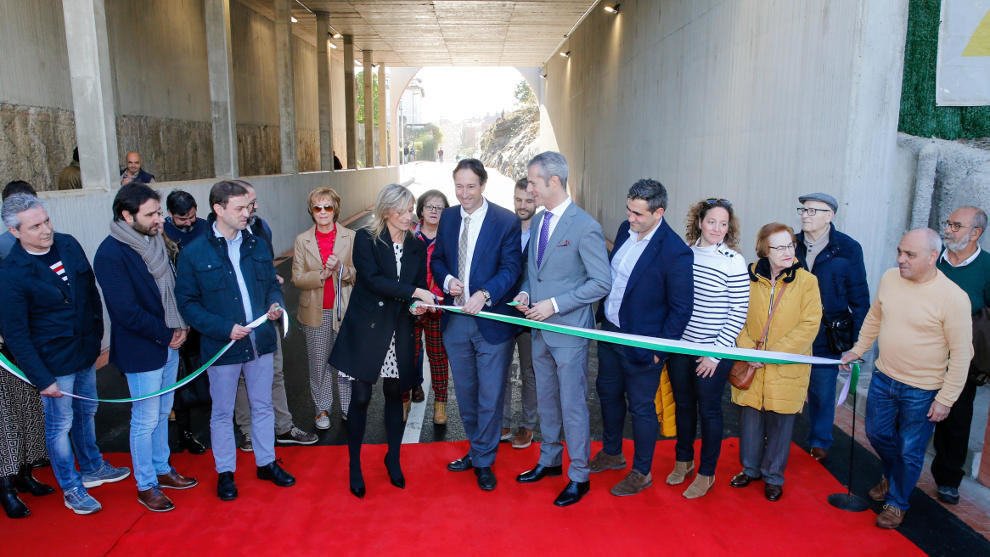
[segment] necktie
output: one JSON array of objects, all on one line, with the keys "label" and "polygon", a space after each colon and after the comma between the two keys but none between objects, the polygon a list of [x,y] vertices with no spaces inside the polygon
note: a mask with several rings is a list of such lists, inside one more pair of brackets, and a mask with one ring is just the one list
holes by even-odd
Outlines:
[{"label": "necktie", "polygon": [[538,246],[537,261],[538,268],[541,265],[545,250],[549,239],[550,231],[550,223],[553,217],[553,213],[546,211],[543,220],[541,228]]},{"label": "necktie", "polygon": [[458,251],[458,278],[464,286],[465,289],[460,296],[455,297],[455,303],[458,305],[464,305],[466,298],[466,289],[467,287],[466,280],[468,247],[469,239],[470,215],[463,218],[462,228],[459,240]]}]

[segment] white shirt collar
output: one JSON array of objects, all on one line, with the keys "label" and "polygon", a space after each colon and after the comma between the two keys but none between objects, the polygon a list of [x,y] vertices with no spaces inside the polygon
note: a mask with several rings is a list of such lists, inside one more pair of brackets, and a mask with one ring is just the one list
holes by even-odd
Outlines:
[{"label": "white shirt collar", "polygon": [[461,205],[460,209],[460,213],[462,220],[466,217],[470,216],[472,222],[479,222],[484,219],[488,209],[488,204],[487,199],[483,197],[483,202],[481,206],[472,213],[468,214]]},{"label": "white shirt collar", "polygon": [[[219,232],[216,225],[215,221],[212,226],[212,229],[214,233],[215,237],[222,237],[225,239],[224,235]],[[241,232],[239,229],[236,236],[232,239],[227,242],[235,242],[241,239]]]},{"label": "white shirt collar", "polygon": [[644,236],[642,240],[637,240],[638,232],[633,231],[630,227],[628,232],[631,240],[635,242],[639,241],[648,242],[651,240],[659,228],[663,221],[661,217],[651,230]]},{"label": "white shirt collar", "polygon": [[944,248],[941,258],[943,260],[952,267],[956,268],[968,266],[970,264],[981,254],[982,248],[978,247],[978,249],[968,258],[957,265],[953,265],[947,257],[948,250]]},{"label": "white shirt collar", "polygon": [[558,219],[562,216],[564,212],[572,202],[571,198],[568,196],[564,201],[559,204],[552,210],[548,209],[546,210],[551,213]]}]

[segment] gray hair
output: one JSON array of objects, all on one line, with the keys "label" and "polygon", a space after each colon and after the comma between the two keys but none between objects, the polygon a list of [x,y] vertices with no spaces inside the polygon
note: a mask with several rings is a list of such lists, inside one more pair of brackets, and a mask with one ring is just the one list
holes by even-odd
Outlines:
[{"label": "gray hair", "polygon": [[18,193],[10,196],[4,201],[0,215],[6,228],[19,229],[20,223],[18,215],[23,212],[37,207],[41,207],[47,209],[42,201],[35,196],[24,193]]},{"label": "gray hair", "polygon": [[979,208],[974,206],[964,206],[963,208],[967,208],[973,210],[974,212],[971,225],[974,228],[980,228],[980,234],[978,240],[986,230],[988,218],[986,212]]},{"label": "gray hair", "polygon": [[415,203],[415,197],[407,187],[397,184],[389,184],[380,191],[377,197],[373,212],[373,220],[364,228],[372,235],[374,239],[377,239],[386,227],[386,222],[391,210],[403,211],[411,204]]},{"label": "gray hair", "polygon": [[548,181],[551,176],[557,176],[561,183],[566,188],[569,170],[565,157],[560,153],[551,151],[547,151],[537,155],[530,160],[527,167],[539,166],[539,176]]},{"label": "gray hair", "polygon": [[943,245],[942,239],[939,233],[930,228],[925,227],[921,228],[917,228],[908,232],[921,231],[926,235],[928,249],[937,253],[941,253]]}]

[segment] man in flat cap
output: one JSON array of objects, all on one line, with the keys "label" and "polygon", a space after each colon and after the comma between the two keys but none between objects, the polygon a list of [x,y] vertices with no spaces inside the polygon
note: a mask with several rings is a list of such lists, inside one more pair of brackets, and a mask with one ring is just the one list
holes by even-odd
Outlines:
[{"label": "man in flat cap", "polygon": [[[798,234],[796,252],[800,263],[817,277],[823,306],[823,316],[819,333],[813,344],[813,356],[837,359],[855,342],[870,306],[870,299],[862,250],[860,244],[847,235],[837,230],[832,221],[838,209],[838,203],[834,197],[825,193],[812,193],[799,197],[800,206],[797,210],[801,220],[802,231]],[[808,416],[810,423],[808,442],[811,454],[817,461],[825,458],[833,440],[832,435],[838,367],[833,365],[813,365],[808,392]]]}]

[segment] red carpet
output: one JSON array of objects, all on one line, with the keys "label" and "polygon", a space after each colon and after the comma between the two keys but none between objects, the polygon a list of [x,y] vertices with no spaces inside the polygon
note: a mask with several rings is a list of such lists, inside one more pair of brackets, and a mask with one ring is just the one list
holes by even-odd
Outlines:
[{"label": "red carpet", "polygon": [[[698,555],[906,555],[922,553],[899,533],[875,528],[873,512],[849,513],[830,507],[825,496],[841,490],[840,484],[806,454],[793,445],[783,499],[775,504],[765,500],[761,482],[744,489],[729,488],[728,481],[738,469],[737,439],[726,440],[715,486],[706,497],[691,502],[680,497],[685,486],[668,487],[663,482],[673,460],[673,440],[657,443],[654,486],[634,497],[616,498],[607,492],[625,473],[614,471],[593,475],[591,493],[575,506],[562,509],[551,505],[565,480],[551,477],[533,485],[518,485],[513,477],[537,461],[538,445],[518,451],[502,444],[495,470],[500,484],[494,492],[480,492],[473,473],[451,473],[444,469],[445,462],[464,455],[467,442],[404,445],[402,459],[408,487],[402,491],[390,485],[383,465],[384,445],[370,445],[364,452],[364,470],[368,493],[364,500],[355,499],[347,490],[346,446],[281,448],[276,451],[299,482],[292,488],[279,488],[255,478],[253,456],[239,452],[237,481],[241,497],[232,503],[220,502],[215,495],[216,479],[211,456],[176,455],[172,461],[180,472],[201,479],[201,485],[188,491],[169,491],[177,510],[160,514],[148,512],[136,502],[133,478],[91,490],[105,510],[91,516],[76,516],[64,507],[59,495],[40,498],[24,496],[34,515],[22,521],[0,519],[4,555],[123,555],[187,557],[194,555],[374,555],[397,554],[539,555],[590,554],[629,555],[657,554]],[[128,454],[112,454],[113,464],[130,466]],[[37,474],[51,484],[50,469]],[[627,441],[627,461],[633,452]]]}]

